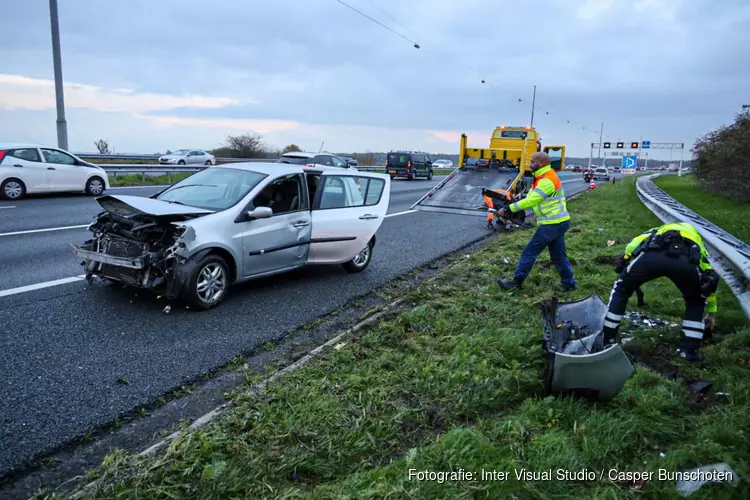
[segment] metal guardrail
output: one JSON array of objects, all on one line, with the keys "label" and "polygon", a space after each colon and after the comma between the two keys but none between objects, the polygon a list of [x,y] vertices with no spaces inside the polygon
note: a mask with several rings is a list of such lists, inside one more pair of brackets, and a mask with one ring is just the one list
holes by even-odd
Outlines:
[{"label": "metal guardrail", "polygon": [[699,231],[710,253],[709,259],[712,265],[725,281],[736,297],[745,314],[750,318],[750,246],[684,206],[675,200],[653,183],[651,179],[663,174],[658,173],[637,179],[636,189],[641,201],[660,219],[664,222],[682,221],[691,223]]},{"label": "metal guardrail", "polygon": [[[158,160],[162,155],[153,154],[155,155],[136,154],[132,155],[126,154],[109,154],[87,153],[73,153],[81,159],[106,160],[140,160],[144,161],[151,160]],[[216,161],[221,163],[244,162],[275,162],[279,158],[237,158],[215,157]]]}]

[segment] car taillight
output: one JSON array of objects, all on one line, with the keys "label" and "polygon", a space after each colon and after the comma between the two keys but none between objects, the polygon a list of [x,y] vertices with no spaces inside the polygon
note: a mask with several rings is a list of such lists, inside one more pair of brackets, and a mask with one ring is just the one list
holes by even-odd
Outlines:
[{"label": "car taillight", "polygon": [[408,168],[411,168],[412,166],[412,162],[410,159],[408,162]]},{"label": "car taillight", "polygon": [[385,166],[386,167],[390,166],[389,165],[388,159],[387,161],[386,159]]},{"label": "car taillight", "polygon": [[316,165],[314,164],[305,164],[302,166],[307,167],[313,167]]},{"label": "car taillight", "polygon": [[3,160],[5,155],[7,154],[8,150],[0,150],[0,161],[2,161]]}]

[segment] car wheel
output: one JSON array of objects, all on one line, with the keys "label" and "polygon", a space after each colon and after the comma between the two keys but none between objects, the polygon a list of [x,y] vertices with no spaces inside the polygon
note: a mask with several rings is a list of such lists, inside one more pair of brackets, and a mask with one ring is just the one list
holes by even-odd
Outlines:
[{"label": "car wheel", "polygon": [[428,171],[427,180],[431,180],[433,176],[433,171],[431,170]]},{"label": "car wheel", "polygon": [[184,165],[186,164],[184,160],[179,160],[178,163],[178,165]]},{"label": "car wheel", "polygon": [[370,263],[372,259],[373,245],[371,240],[365,248],[360,251],[360,253],[351,260],[341,265],[349,272],[354,273],[363,271]]},{"label": "car wheel", "polygon": [[209,309],[221,303],[228,292],[230,281],[229,267],[223,258],[214,254],[208,254],[202,259],[194,269],[189,278],[183,291],[183,299],[190,305],[200,309]]},{"label": "car wheel", "polygon": [[104,181],[99,177],[93,177],[88,180],[86,186],[85,190],[87,194],[93,196],[97,196],[101,195],[104,191],[105,185]]},{"label": "car wheel", "polygon": [[413,181],[415,178],[413,171],[410,171],[407,177],[407,178],[409,181]]},{"label": "car wheel", "polygon": [[24,183],[20,180],[15,178],[9,178],[4,181],[1,186],[0,193],[4,199],[11,200],[18,200],[22,198],[25,194],[25,187]]},{"label": "car wheel", "polygon": [[205,163],[205,165],[212,165],[212,164],[211,160],[207,160]]}]

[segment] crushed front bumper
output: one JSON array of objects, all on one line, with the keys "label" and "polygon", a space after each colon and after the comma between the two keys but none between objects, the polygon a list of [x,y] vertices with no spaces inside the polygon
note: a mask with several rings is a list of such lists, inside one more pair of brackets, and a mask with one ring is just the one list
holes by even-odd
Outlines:
[{"label": "crushed front bumper", "polygon": [[599,296],[591,296],[575,302],[560,303],[555,299],[542,302],[543,332],[543,347],[547,357],[547,366],[545,384],[547,392],[553,394],[572,394],[592,399],[607,400],[614,398],[622,389],[634,370],[634,366],[619,344],[605,348],[602,339],[603,323],[608,308]]}]

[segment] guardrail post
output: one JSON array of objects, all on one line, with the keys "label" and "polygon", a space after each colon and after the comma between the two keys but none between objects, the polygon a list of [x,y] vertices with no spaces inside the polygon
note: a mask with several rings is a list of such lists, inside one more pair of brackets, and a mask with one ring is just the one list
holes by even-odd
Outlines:
[{"label": "guardrail post", "polygon": [[168,183],[169,184],[171,185],[172,184],[171,177],[171,172],[169,171],[167,171]]},{"label": "guardrail post", "polygon": [[145,171],[143,171],[141,172],[142,176],[142,181],[145,185],[146,181],[146,175]]}]

